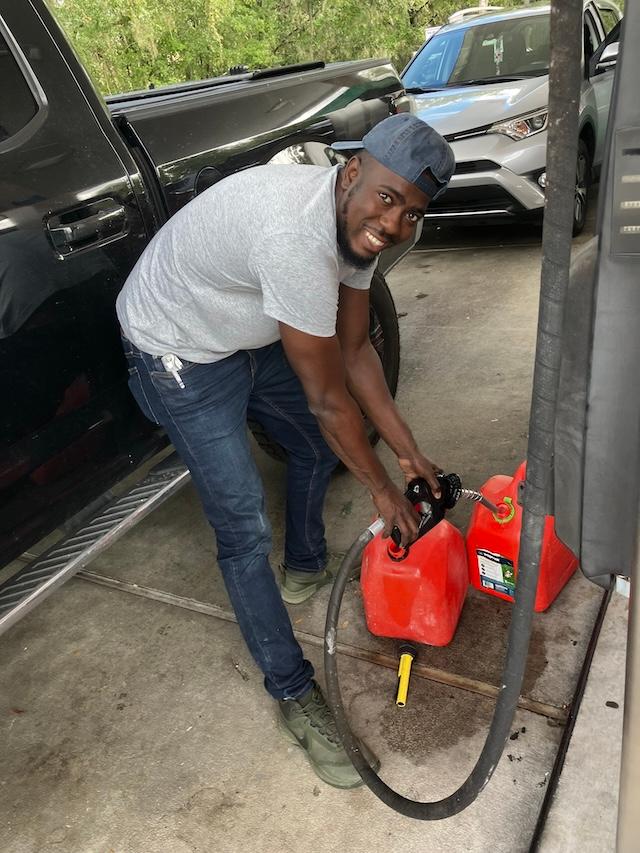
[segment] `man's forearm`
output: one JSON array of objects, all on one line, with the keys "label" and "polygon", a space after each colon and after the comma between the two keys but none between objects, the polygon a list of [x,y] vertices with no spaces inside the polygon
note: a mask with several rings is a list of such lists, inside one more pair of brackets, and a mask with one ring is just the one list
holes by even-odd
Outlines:
[{"label": "man's forearm", "polygon": [[346,394],[344,399],[337,402],[310,406],[330,447],[363,485],[373,494],[387,487],[390,481],[388,473],[370,446],[364,426],[362,414],[356,402]]},{"label": "man's forearm", "polygon": [[401,416],[389,391],[380,359],[372,346],[368,345],[362,348],[357,357],[345,364],[347,385],[351,394],[365,413],[387,445],[391,448],[399,459],[410,458],[418,449],[414,438],[408,426]]},{"label": "man's forearm", "polygon": [[370,446],[363,424],[363,420],[359,405],[346,393],[331,405],[311,406],[327,442],[357,478],[370,491],[372,499],[385,525],[385,530],[389,535],[395,526],[400,530],[403,542],[409,543],[414,540],[417,533],[417,516],[412,506],[392,480]]}]

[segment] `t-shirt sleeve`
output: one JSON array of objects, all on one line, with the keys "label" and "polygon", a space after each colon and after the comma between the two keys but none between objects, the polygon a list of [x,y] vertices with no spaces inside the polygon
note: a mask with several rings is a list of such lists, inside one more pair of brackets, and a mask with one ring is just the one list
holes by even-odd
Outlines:
[{"label": "t-shirt sleeve", "polygon": [[296,234],[280,235],[262,241],[252,249],[249,262],[250,268],[261,284],[264,310],[265,314],[298,330],[321,337],[330,337],[335,335],[339,287],[337,263],[330,249],[312,237]]},{"label": "t-shirt sleeve", "polygon": [[361,290],[365,290],[370,288],[372,278],[377,265],[377,258],[370,266],[365,269],[355,269],[350,274],[342,276],[341,281],[343,284],[352,288]]}]

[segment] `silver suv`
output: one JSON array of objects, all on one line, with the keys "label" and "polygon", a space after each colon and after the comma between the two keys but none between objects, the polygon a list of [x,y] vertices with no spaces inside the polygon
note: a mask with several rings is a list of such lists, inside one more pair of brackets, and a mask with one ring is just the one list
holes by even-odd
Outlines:
[{"label": "silver suv", "polygon": [[[415,55],[401,76],[412,101],[412,110],[450,140],[456,157],[456,169],[447,191],[429,209],[428,218],[464,220],[524,217],[541,214],[545,201],[550,6],[530,6],[520,9],[482,15],[442,27]],[[580,105],[580,136],[576,178],[574,234],[584,228],[589,184],[601,162],[613,80],[620,12],[610,0],[588,0],[583,7],[583,57],[584,77]]]}]

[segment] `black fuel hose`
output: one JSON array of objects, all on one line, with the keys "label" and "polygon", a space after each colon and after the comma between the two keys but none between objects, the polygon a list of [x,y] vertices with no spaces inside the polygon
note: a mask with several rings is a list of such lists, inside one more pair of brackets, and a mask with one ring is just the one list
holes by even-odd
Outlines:
[{"label": "black fuel hose", "polygon": [[327,695],[342,742],[355,767],[374,794],[399,813],[419,820],[438,820],[457,814],[473,802],[488,782],[502,754],[517,706],[525,668],[533,615],[545,518],[549,510],[553,453],[553,438],[561,354],[561,339],[565,292],[568,284],[578,136],[578,105],[581,81],[582,0],[551,0],[551,23],[550,92],[547,172],[547,201],[544,222],[541,291],[527,458],[527,472],[518,574],[504,670],[494,716],[480,757],[466,781],[451,795],[435,802],[419,802],[404,797],[388,786],[368,764],[346,718],[339,684],[337,654],[339,612],[346,585],[360,559],[363,550],[382,524],[375,523],[361,534],[345,556],[333,586],[326,619],[324,659]]}]

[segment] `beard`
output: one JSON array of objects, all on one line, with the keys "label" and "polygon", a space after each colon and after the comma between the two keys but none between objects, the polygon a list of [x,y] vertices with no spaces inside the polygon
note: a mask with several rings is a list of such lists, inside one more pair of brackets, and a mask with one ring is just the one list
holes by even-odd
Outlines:
[{"label": "beard", "polygon": [[349,200],[356,187],[350,188],[342,204],[337,216],[337,241],[340,252],[344,260],[352,266],[358,269],[366,269],[376,261],[378,257],[364,256],[360,255],[354,251],[350,244],[346,225]]}]

